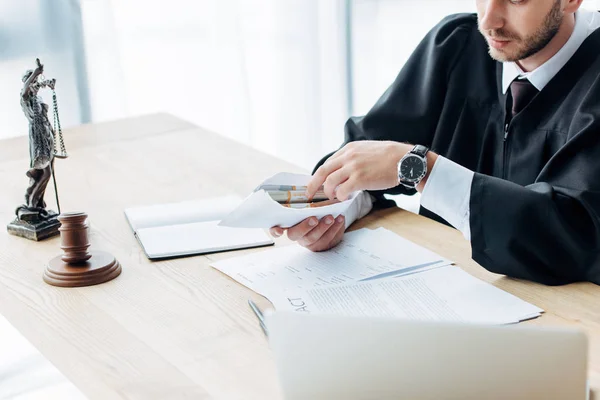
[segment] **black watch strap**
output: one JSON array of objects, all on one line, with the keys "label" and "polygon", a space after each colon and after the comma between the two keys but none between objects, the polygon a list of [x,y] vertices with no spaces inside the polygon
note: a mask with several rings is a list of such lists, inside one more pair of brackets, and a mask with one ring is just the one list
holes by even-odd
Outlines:
[{"label": "black watch strap", "polygon": [[429,148],[425,146],[421,145],[415,145],[415,146],[411,151],[411,153],[418,155],[424,158],[425,158],[427,153],[429,150]]}]

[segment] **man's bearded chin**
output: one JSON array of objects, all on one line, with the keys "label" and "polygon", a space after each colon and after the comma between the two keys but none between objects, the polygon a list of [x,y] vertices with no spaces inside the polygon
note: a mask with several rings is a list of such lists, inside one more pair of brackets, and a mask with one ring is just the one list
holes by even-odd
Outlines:
[{"label": "man's bearded chin", "polygon": [[506,31],[502,29],[485,31],[480,28],[480,31],[484,37],[489,37],[499,40],[512,40],[511,45],[518,45],[518,48],[511,51],[504,51],[488,47],[488,51],[491,57],[496,60],[502,62],[514,62],[528,58],[545,48],[556,35],[560,28],[564,15],[561,11],[560,6],[560,0],[557,0],[545,19],[541,27],[533,34],[523,39],[517,35]]}]

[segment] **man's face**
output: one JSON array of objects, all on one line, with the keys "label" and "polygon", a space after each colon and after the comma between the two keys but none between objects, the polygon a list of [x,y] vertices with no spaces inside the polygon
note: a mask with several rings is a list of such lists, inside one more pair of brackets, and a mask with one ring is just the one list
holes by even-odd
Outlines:
[{"label": "man's face", "polygon": [[479,30],[488,43],[490,56],[495,60],[503,62],[510,61],[514,62],[528,58],[541,50],[552,40],[559,30],[564,14],[561,8],[561,0],[476,0],[477,5]]}]

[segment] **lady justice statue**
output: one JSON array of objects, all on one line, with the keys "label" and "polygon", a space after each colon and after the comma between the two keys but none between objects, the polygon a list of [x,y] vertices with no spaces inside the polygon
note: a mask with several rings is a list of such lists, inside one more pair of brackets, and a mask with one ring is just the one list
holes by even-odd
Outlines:
[{"label": "lady justice statue", "polygon": [[[40,240],[58,234],[60,223],[57,218],[57,213],[46,209],[44,198],[45,191],[50,179],[54,177],[54,158],[67,158],[58,115],[58,110],[55,89],[56,79],[47,80],[42,76],[44,68],[39,59],[36,59],[37,67],[33,70],[27,70],[22,79],[24,85],[21,91],[21,106],[25,115],[29,122],[29,142],[30,168],[26,174],[29,179],[29,185],[25,194],[25,203],[16,208],[16,219],[7,226],[9,233],[35,240]],[[48,87],[53,91],[54,121],[54,127],[49,123],[48,114],[49,107],[38,94],[39,90]],[[60,143],[60,154],[56,148],[57,138]],[[60,214],[60,206],[56,195],[57,207]],[[54,180],[56,194],[56,180]]]}]

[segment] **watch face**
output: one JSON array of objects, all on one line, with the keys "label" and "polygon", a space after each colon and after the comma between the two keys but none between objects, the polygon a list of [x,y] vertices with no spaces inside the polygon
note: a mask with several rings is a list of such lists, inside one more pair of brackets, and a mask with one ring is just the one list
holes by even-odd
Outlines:
[{"label": "watch face", "polygon": [[417,156],[409,156],[403,160],[400,166],[400,173],[402,178],[410,182],[416,182],[424,176],[426,171],[424,163],[422,159]]}]

